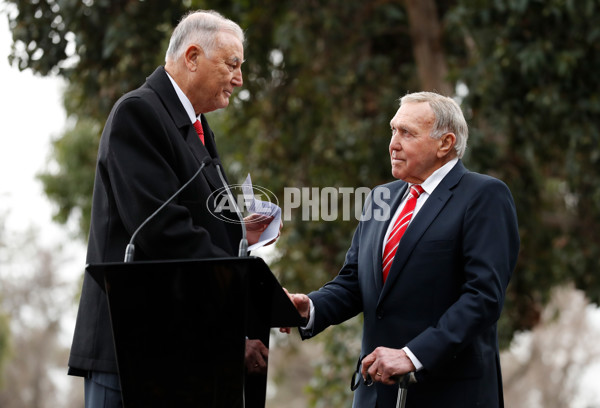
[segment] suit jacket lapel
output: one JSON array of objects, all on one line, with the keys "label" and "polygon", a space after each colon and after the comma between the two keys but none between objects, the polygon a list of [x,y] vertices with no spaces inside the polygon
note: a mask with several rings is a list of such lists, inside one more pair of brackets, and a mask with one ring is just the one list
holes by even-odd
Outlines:
[{"label": "suit jacket lapel", "polygon": [[467,171],[460,160],[457,164],[440,183],[435,189],[410,224],[400,242],[385,285],[381,294],[380,301],[385,297],[402,271],[412,252],[424,233],[430,226],[453,194],[452,190],[458,183],[465,172]]},{"label": "suit jacket lapel", "polygon": [[[197,134],[170,81],[163,66],[156,69],[147,79],[147,84],[158,94],[186,143],[200,166],[205,157],[219,158],[216,149],[213,133],[208,124],[203,114],[201,119],[205,133],[205,138],[206,146],[202,144]],[[222,188],[222,183],[214,165],[207,165],[203,171],[203,175],[213,187],[215,189]]]}]

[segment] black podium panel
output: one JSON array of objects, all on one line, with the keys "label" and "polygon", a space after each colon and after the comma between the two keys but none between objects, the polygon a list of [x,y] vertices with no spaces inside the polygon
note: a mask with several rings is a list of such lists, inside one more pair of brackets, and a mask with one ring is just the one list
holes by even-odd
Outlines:
[{"label": "black podium panel", "polygon": [[[264,261],[259,257],[223,259],[119,263],[88,265],[87,270],[106,291],[110,313],[124,404],[125,408],[170,407],[248,408],[264,407],[266,391],[266,376],[245,376],[244,362],[245,338],[260,338],[268,348],[269,329],[273,327],[301,325],[301,318]],[[247,387],[244,406],[244,383]]]}]

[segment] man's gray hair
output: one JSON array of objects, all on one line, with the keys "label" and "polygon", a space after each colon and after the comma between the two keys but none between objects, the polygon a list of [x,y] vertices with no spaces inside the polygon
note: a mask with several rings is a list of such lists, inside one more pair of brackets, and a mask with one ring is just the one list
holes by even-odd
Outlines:
[{"label": "man's gray hair", "polygon": [[221,32],[228,32],[235,35],[243,45],[245,41],[244,32],[238,24],[224,17],[216,11],[208,10],[201,10],[187,13],[173,31],[166,54],[165,61],[174,61],[181,57],[189,45],[194,44],[200,45],[208,58],[215,49],[217,45],[217,34]]},{"label": "man's gray hair", "polygon": [[462,158],[466,150],[468,137],[468,126],[463,113],[458,103],[451,98],[432,92],[419,92],[407,94],[400,99],[400,106],[404,103],[418,103],[427,102],[433,111],[435,118],[432,131],[430,136],[435,139],[439,139],[443,135],[447,133],[454,133],[456,137],[455,148],[458,158]]}]

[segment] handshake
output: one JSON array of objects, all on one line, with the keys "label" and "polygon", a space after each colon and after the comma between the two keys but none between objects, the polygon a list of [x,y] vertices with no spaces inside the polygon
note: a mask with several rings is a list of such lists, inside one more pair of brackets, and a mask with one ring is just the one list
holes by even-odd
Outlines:
[{"label": "handshake", "polygon": [[[298,311],[301,317],[304,319],[305,325],[304,327],[309,324],[310,318],[311,306],[311,302],[308,296],[304,294],[291,294],[284,288],[283,288],[285,292],[288,296]],[[283,327],[279,329],[281,333],[289,334],[291,332],[291,328],[287,327]]]}]

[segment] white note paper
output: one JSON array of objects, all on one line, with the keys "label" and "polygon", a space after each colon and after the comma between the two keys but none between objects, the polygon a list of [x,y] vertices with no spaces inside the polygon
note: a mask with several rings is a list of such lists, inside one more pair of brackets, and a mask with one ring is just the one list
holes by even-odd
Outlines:
[{"label": "white note paper", "polygon": [[276,238],[279,234],[281,219],[281,208],[277,205],[269,201],[258,200],[254,194],[250,174],[247,177],[242,186],[244,200],[246,207],[249,212],[274,217],[269,225],[261,235],[257,243],[249,246],[248,250],[258,249]]}]

